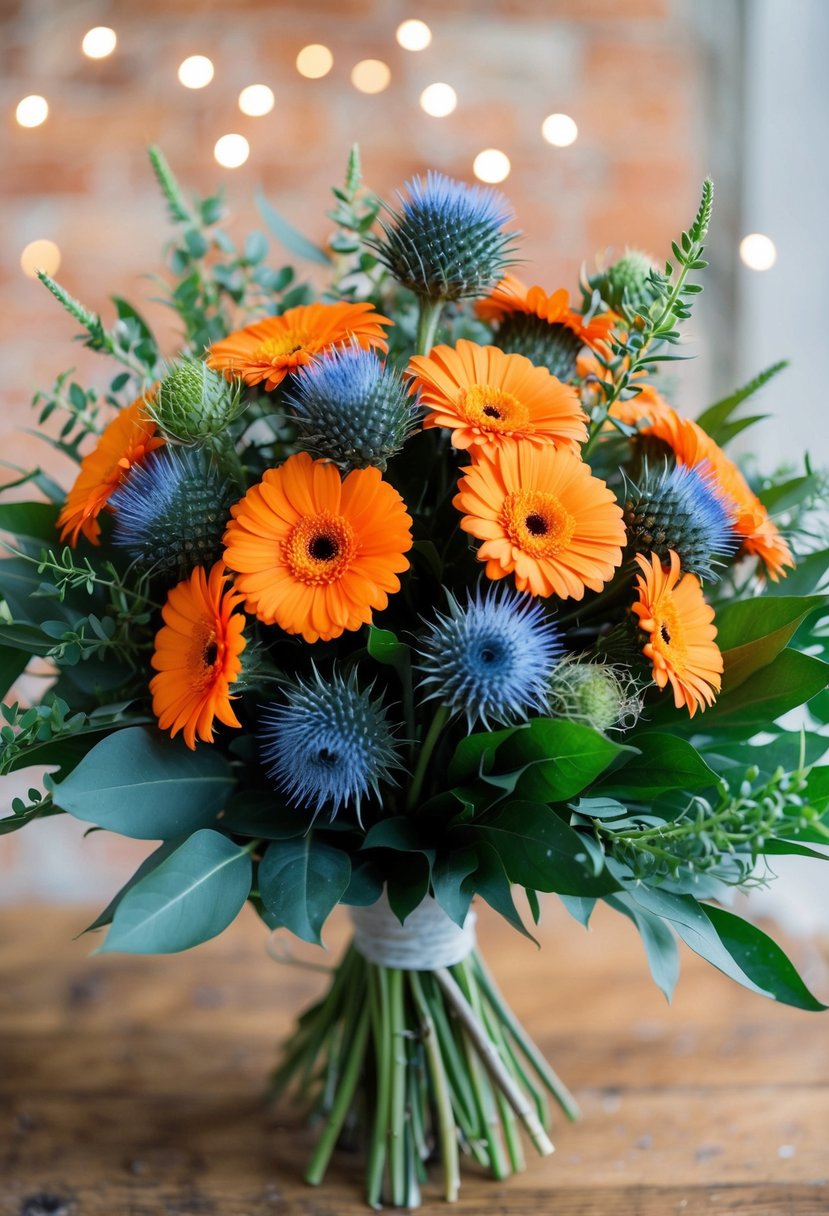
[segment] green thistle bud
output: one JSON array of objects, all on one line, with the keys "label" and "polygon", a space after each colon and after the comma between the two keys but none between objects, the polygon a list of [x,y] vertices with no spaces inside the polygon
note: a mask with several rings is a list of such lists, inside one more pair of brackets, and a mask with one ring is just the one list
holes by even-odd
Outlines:
[{"label": "green thistle bud", "polygon": [[502,351],[524,355],[536,366],[545,367],[562,382],[569,382],[575,373],[577,356],[584,344],[584,339],[571,328],[563,324],[551,323],[531,314],[516,311],[506,315],[499,325],[493,341]]},{"label": "green thistle bud", "polygon": [[144,463],[133,466],[127,478],[109,500],[115,519],[113,543],[122,547],[144,568],[172,580],[184,578],[198,565],[209,567],[220,557],[222,537],[229,517],[230,507],[238,496],[237,488],[222,476],[215,463],[205,451],[168,445],[151,453]]},{"label": "green thistle bud", "polygon": [[678,554],[682,569],[707,579],[716,580],[717,558],[728,558],[737,550],[738,538],[734,531],[732,504],[721,496],[706,464],[694,467],[678,465],[655,474],[644,463],[639,486],[629,481],[623,510],[630,550],[644,554],[656,553],[663,562],[668,562],[670,549]]},{"label": "green thistle bud", "polygon": [[654,299],[649,281],[649,274],[654,266],[652,259],[642,251],[634,249],[626,249],[624,254],[603,273],[597,275],[589,280],[590,287],[599,291],[602,297],[611,308],[618,311],[624,305],[636,312],[641,312]]},{"label": "green thistle bud", "polygon": [[601,732],[630,729],[637,723],[641,710],[641,704],[638,687],[632,675],[626,668],[602,662],[593,662],[572,658],[560,662],[554,669],[549,682],[550,711],[556,716],[588,725]]},{"label": "green thistle bud", "polygon": [[148,411],[163,432],[180,443],[191,444],[208,443],[220,436],[247,406],[241,397],[241,384],[232,385],[221,375],[213,371],[199,360],[186,359],[173,365],[162,380],[153,398],[148,401]]},{"label": "green thistle bud", "polygon": [[365,350],[355,344],[330,351],[299,371],[288,399],[296,414],[296,422],[301,445],[313,455],[334,461],[345,471],[373,466],[383,470],[391,457],[400,450],[416,426],[417,408],[400,376],[390,367],[383,364],[374,352]]}]

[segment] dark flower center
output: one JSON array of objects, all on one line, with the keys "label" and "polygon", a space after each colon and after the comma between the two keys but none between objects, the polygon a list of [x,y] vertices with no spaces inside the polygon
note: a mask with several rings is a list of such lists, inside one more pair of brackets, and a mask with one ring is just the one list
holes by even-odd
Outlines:
[{"label": "dark flower center", "polygon": [[541,536],[546,534],[548,530],[547,522],[540,514],[532,513],[527,516],[525,520],[525,526],[530,533],[535,536]]},{"label": "dark flower center", "polygon": [[660,626],[660,634],[663,640],[666,644],[670,645],[671,639],[670,634],[665,624],[663,622]]},{"label": "dark flower center", "polygon": [[338,757],[337,753],[325,747],[321,747],[317,754],[317,759],[319,763],[328,767],[332,767],[336,765],[338,761]]},{"label": "dark flower center", "polygon": [[330,561],[338,555],[339,551],[339,546],[334,538],[326,534],[322,534],[315,537],[309,542],[308,549],[309,555],[316,560],[323,562]]},{"label": "dark flower center", "polygon": [[218,645],[216,641],[211,641],[206,647],[204,653],[204,662],[206,666],[211,667],[215,664],[218,657]]},{"label": "dark flower center", "polygon": [[501,411],[492,405],[485,405],[481,412],[488,417],[501,419],[502,415]]}]

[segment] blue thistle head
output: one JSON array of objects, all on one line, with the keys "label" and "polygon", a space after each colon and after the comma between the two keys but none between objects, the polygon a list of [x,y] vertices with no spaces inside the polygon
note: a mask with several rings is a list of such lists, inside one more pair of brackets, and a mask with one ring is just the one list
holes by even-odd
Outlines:
[{"label": "blue thistle head", "polygon": [[294,409],[301,445],[313,455],[331,460],[347,471],[373,466],[383,470],[391,457],[398,452],[416,427],[417,407],[401,377],[392,367],[381,362],[375,353],[354,344],[333,349],[300,370],[294,379],[294,386],[287,399]]},{"label": "blue thistle head", "polygon": [[639,484],[628,482],[624,506],[624,515],[630,550],[644,554],[655,553],[667,563],[671,548],[679,555],[682,569],[706,579],[717,580],[715,567],[735,553],[740,540],[733,528],[733,514],[729,501],[720,493],[707,461],[695,467],[676,465],[657,472],[644,465]]},{"label": "blue thistle head", "polygon": [[533,711],[545,712],[548,680],[563,649],[557,628],[546,616],[540,601],[502,585],[490,585],[483,596],[478,588],[474,597],[468,594],[465,608],[448,592],[449,614],[439,616],[421,639],[419,668],[424,675],[422,686],[429,690],[428,696],[438,699],[454,713],[465,713],[470,729],[478,718],[487,730],[492,723],[506,724],[523,719]]},{"label": "blue thistle head", "polygon": [[505,232],[502,226],[513,218],[512,208],[500,193],[488,187],[470,186],[430,170],[425,179],[416,177],[406,184],[408,197],[398,193],[400,209],[387,207],[391,221],[379,220],[383,235],[369,240],[379,259],[399,282],[419,295],[444,301],[483,296],[503,277],[504,270],[512,263],[517,234]]},{"label": "blue thistle head", "polygon": [[269,705],[262,710],[259,736],[260,754],[265,769],[285,796],[298,806],[317,814],[327,806],[333,818],[342,807],[354,805],[359,820],[361,800],[372,793],[379,798],[380,781],[391,781],[390,770],[398,766],[397,745],[380,700],[358,688],[354,671],[345,679],[336,673],[325,681],[314,668],[313,678],[299,681],[286,692],[286,703]]},{"label": "blue thistle head", "polygon": [[123,548],[143,567],[174,581],[184,577],[200,564],[209,568],[220,555],[222,538],[232,504],[238,496],[237,488],[224,477],[206,451],[167,445],[150,454],[146,461],[132,467],[127,478],[108,501],[115,515],[113,543]]}]

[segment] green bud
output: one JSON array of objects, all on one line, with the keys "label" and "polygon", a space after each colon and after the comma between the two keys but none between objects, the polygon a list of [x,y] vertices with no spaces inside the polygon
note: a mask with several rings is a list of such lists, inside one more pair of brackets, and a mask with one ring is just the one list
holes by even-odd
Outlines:
[{"label": "green bud", "polygon": [[232,384],[199,360],[186,359],[173,365],[162,380],[153,399],[148,402],[147,410],[165,434],[184,444],[204,444],[216,439],[244,410],[247,404],[241,400],[241,384]]},{"label": "green bud", "polygon": [[550,706],[554,715],[586,724],[599,731],[632,729],[638,719],[641,708],[638,687],[627,669],[606,663],[585,661],[573,658],[560,662],[553,671],[550,682]]}]

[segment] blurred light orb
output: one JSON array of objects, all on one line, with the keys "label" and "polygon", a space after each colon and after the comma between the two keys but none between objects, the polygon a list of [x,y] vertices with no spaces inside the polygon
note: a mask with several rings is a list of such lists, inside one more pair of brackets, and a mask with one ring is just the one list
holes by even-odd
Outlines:
[{"label": "blurred light orb", "polygon": [[219,138],[214,147],[214,157],[218,164],[226,168],[238,168],[247,161],[250,153],[250,146],[248,141],[242,134],[230,133]]},{"label": "blurred light orb", "polygon": [[115,49],[117,42],[117,36],[114,30],[109,27],[102,26],[89,29],[82,39],[81,47],[84,55],[92,59],[102,59],[108,57]]},{"label": "blurred light orb", "polygon": [[351,79],[353,85],[357,90],[367,94],[375,94],[381,92],[387,88],[391,79],[391,70],[385,62],[374,59],[367,59],[359,62],[352,68]]},{"label": "blurred light orb", "polygon": [[430,45],[432,38],[431,30],[425,22],[417,19],[409,19],[402,22],[398,27],[396,33],[396,40],[403,49],[413,52],[421,51]]},{"label": "blurred light orb", "polygon": [[21,268],[27,277],[36,278],[39,271],[44,271],[50,275],[54,275],[60,266],[61,256],[58,246],[52,241],[48,239],[36,239],[26,245],[22,251],[20,259]]},{"label": "blurred light orb", "polygon": [[255,117],[264,116],[273,110],[275,102],[274,94],[268,85],[254,84],[246,87],[239,94],[238,103],[240,110],[248,116]]},{"label": "blurred light orb", "polygon": [[473,173],[480,181],[490,184],[499,183],[506,179],[510,172],[511,168],[510,160],[505,153],[497,149],[490,148],[482,151],[476,156],[473,165]]},{"label": "blurred light orb", "polygon": [[200,89],[207,86],[212,81],[214,74],[214,66],[211,60],[205,56],[199,55],[194,55],[183,60],[178,69],[178,79],[183,86],[190,89]]},{"label": "blurred light orb", "polygon": [[320,44],[311,44],[301,49],[296,58],[296,66],[299,73],[303,76],[310,79],[318,79],[324,77],[331,70],[334,61],[332,53],[327,46]]},{"label": "blurred light orb", "polygon": [[764,271],[769,269],[775,264],[777,257],[777,251],[774,242],[767,235],[759,233],[750,233],[743,237],[740,243],[739,250],[741,260],[749,268],[756,271]]},{"label": "blurred light orb", "polygon": [[27,128],[33,128],[43,124],[46,120],[49,112],[49,106],[45,98],[39,95],[30,95],[21,99],[16,108],[16,120],[20,126]]},{"label": "blurred light orb", "polygon": [[563,113],[553,113],[546,117],[542,125],[542,136],[550,144],[557,147],[567,147],[573,144],[578,136],[578,126],[572,117]]},{"label": "blurred light orb", "polygon": [[445,117],[455,111],[457,104],[457,95],[453,87],[446,83],[436,82],[426,87],[420,95],[420,105],[426,114],[435,117]]}]

